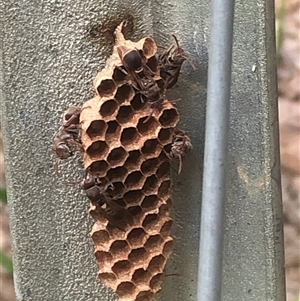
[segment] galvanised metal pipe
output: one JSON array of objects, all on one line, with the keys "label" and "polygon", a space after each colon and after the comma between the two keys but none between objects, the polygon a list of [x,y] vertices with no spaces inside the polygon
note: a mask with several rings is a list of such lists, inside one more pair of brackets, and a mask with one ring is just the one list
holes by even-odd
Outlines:
[{"label": "galvanised metal pipe", "polygon": [[235,0],[214,0],[212,7],[211,36],[209,56],[208,85],[205,143],[204,164],[203,187],[201,218],[199,269],[198,278],[198,301],[221,301],[222,269],[223,239],[223,229],[225,194],[225,180],[227,145],[228,138],[231,76],[232,48],[234,6]]}]

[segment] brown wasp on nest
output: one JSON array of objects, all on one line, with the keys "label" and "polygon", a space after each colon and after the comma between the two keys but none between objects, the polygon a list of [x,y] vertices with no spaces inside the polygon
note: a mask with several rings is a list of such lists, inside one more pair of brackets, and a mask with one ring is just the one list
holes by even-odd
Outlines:
[{"label": "brown wasp on nest", "polygon": [[173,240],[170,234],[172,223],[170,215],[171,198],[170,189],[170,160],[179,159],[179,173],[181,170],[182,158],[192,147],[189,137],[184,133],[176,129],[179,118],[179,113],[173,102],[166,98],[166,90],[172,87],[177,81],[182,64],[187,58],[174,35],[176,44],[157,53],[157,45],[151,37],[146,37],[137,42],[126,40],[122,33],[123,21],[115,30],[115,44],[112,55],[107,61],[105,68],[97,75],[93,83],[96,93],[95,97],[83,104],[81,109],[72,107],[66,112],[63,124],[54,141],[53,149],[59,159],[65,159],[73,155],[76,149],[82,150],[86,175],[80,184],[91,202],[90,214],[95,221],[91,235],[95,245],[95,254],[99,267],[99,277],[102,282],[114,290],[123,301],[142,301],[153,300],[156,293],[160,290],[166,262],[172,251]]}]

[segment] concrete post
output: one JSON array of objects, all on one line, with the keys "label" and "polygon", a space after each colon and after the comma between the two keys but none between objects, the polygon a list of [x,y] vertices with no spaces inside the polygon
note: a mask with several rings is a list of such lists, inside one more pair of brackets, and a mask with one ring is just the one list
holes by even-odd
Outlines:
[{"label": "concrete post", "polygon": [[[62,177],[56,177],[53,172],[54,158],[50,151],[53,136],[59,126],[62,112],[71,104],[80,104],[93,96],[92,79],[102,68],[111,52],[113,30],[120,21],[127,18],[133,26],[129,32],[133,40],[152,34],[160,45],[168,45],[171,40],[170,34],[174,32],[198,69],[194,72],[188,64],[184,66],[177,88],[173,89],[171,96],[183,99],[178,103],[182,118],[181,127],[187,131],[193,142],[193,152],[185,158],[182,175],[173,177],[175,249],[167,268],[167,273],[179,273],[178,277],[166,277],[161,295],[157,299],[161,301],[191,301],[196,299],[197,282],[201,187],[204,140],[205,108],[210,16],[210,0],[185,1],[112,1],[46,0],[42,1],[16,0],[7,1],[1,0],[1,112],[4,131],[8,190],[14,257],[16,300],[37,301],[77,300],[92,301],[117,300],[113,293],[98,283],[97,268],[89,235],[92,221],[87,212],[89,205],[79,188],[62,184],[63,180],[74,180],[82,174],[79,157],[61,165]],[[272,1],[236,1],[234,33],[232,87],[227,178],[223,282],[222,301],[281,301],[285,299],[283,261],[283,251],[279,165],[274,30],[274,9]]]}]

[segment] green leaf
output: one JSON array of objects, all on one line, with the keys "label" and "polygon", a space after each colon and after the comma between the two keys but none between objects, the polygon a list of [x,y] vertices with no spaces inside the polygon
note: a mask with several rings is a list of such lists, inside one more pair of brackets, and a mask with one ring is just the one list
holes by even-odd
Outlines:
[{"label": "green leaf", "polygon": [[276,39],[276,43],[277,59],[279,59],[281,55],[282,43],[283,43],[284,35],[284,19],[286,15],[286,0],[282,0],[281,3],[277,18]]},{"label": "green leaf", "polygon": [[0,202],[7,203],[7,197],[6,190],[1,188],[0,189]]},{"label": "green leaf", "polygon": [[13,267],[12,260],[8,257],[0,250],[0,265],[4,267],[8,273],[12,276],[13,274]]}]

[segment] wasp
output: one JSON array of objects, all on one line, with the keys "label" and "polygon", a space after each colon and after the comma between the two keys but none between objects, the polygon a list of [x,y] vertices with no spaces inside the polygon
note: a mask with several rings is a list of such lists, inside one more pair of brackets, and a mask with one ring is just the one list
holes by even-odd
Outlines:
[{"label": "wasp", "polygon": [[[70,106],[64,114],[63,119],[62,125],[54,139],[54,144],[52,150],[56,155],[58,159],[63,160],[73,156],[75,152],[81,149],[80,132],[80,122],[79,120],[82,109],[75,106]],[[58,174],[58,161],[56,161],[55,168],[56,174]]]},{"label": "wasp", "polygon": [[72,106],[64,113],[63,122],[62,126],[59,131],[56,135],[54,139],[54,144],[52,150],[56,154],[59,159],[66,159],[74,155],[75,148],[80,144],[79,133],[79,119],[81,111],[78,107]]},{"label": "wasp", "polygon": [[176,43],[172,45],[159,54],[157,58],[159,63],[160,75],[165,81],[165,86],[167,90],[174,86],[177,82],[181,67],[184,61],[186,60],[189,62],[193,69],[196,69],[195,65],[189,60],[184,51],[179,45],[177,37],[173,33],[172,36]]},{"label": "wasp", "polygon": [[[155,107],[163,102],[165,98],[165,89],[159,86],[154,78],[158,76],[156,74],[147,64],[147,59],[144,55],[142,50],[138,50],[137,48],[132,49],[124,45],[119,45],[121,46],[117,46],[117,50],[122,66],[117,66],[123,73],[127,75],[132,84],[133,88],[138,91],[141,95],[143,102],[148,102],[151,107]],[[126,26],[126,22],[122,22],[117,28],[115,32],[116,40],[121,42],[123,41],[122,26]]]},{"label": "wasp", "polygon": [[141,52],[136,49],[128,50],[124,55],[119,46],[119,54],[123,67],[119,67],[120,70],[127,75],[134,89],[138,91],[141,95],[143,102],[148,102],[151,107],[154,107],[161,104],[165,98],[164,94],[164,90],[158,85],[154,78],[156,74],[147,66],[146,62],[146,58],[142,58]]},{"label": "wasp", "polygon": [[[117,49],[118,54],[125,69],[130,72],[132,71],[136,73],[138,73],[142,72],[146,65],[146,59],[143,54],[142,52],[135,48],[136,49],[129,49],[124,46],[118,46]],[[151,69],[147,66],[147,70],[151,73]]]},{"label": "wasp", "polygon": [[127,226],[133,223],[132,217],[125,207],[120,205],[110,197],[109,198],[108,192],[110,189],[114,189],[113,184],[103,185],[101,181],[97,178],[90,176],[92,175],[87,174],[84,180],[81,181],[80,185],[85,191],[87,196],[95,207],[94,211],[105,217],[109,222],[113,226],[125,232]]},{"label": "wasp", "polygon": [[186,155],[192,148],[192,144],[190,138],[183,132],[179,130],[178,129],[174,138],[169,155],[170,159],[177,158],[179,159],[179,163],[178,174],[180,174],[182,169],[182,157]]}]

